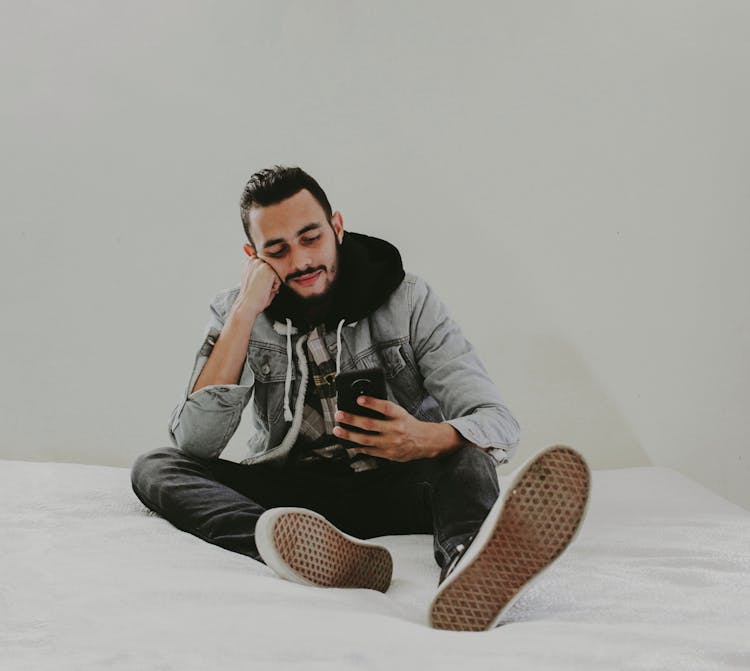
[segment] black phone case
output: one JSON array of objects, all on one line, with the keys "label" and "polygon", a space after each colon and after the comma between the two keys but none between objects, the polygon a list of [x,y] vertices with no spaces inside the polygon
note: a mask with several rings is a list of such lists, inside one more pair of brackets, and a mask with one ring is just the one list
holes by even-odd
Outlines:
[{"label": "black phone case", "polygon": [[[383,414],[371,409],[360,406],[356,401],[357,397],[362,394],[382,399],[387,399],[385,379],[383,369],[376,367],[338,373],[335,381],[337,396],[337,408],[345,412],[380,419],[385,418]],[[375,432],[360,429],[337,421],[337,425],[345,429],[365,434],[371,434]],[[347,448],[358,445],[358,443],[340,438],[340,443]]]}]

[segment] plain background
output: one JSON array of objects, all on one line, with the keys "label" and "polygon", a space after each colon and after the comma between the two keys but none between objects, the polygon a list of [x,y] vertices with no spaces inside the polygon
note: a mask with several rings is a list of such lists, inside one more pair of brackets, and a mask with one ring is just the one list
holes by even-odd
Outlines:
[{"label": "plain background", "polygon": [[[110,2],[4,2],[0,32],[2,235],[2,458],[130,465],[139,453],[168,444],[167,420],[185,387],[214,293],[239,284],[245,240],[236,203],[250,173],[276,163],[299,165],[319,180],[348,229],[388,239],[400,248],[407,269],[421,275],[434,287],[477,349],[522,427],[522,445],[513,469],[537,450],[556,442],[575,446],[599,469],[655,464],[676,469],[735,502],[750,508],[747,407],[750,396],[748,261],[750,254],[750,2],[597,2]],[[241,460],[249,426],[244,420],[223,457]]]}]

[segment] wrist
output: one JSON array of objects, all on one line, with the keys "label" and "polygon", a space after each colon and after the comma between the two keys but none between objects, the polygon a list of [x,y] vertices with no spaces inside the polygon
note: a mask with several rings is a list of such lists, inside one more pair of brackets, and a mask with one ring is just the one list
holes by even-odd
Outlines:
[{"label": "wrist", "polygon": [[242,300],[236,300],[230,309],[229,316],[233,316],[245,322],[253,324],[259,315],[257,308]]},{"label": "wrist", "polygon": [[437,423],[429,422],[425,422],[425,427],[424,448],[427,453],[427,456],[432,457],[451,452],[456,451],[462,447],[470,444],[452,425],[447,422],[441,422]]}]

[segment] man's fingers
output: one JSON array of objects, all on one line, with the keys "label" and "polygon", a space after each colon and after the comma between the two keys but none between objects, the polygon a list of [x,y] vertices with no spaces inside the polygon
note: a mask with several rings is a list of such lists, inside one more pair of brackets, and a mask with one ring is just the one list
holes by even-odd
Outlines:
[{"label": "man's fingers", "polygon": [[357,399],[358,405],[372,409],[388,417],[396,417],[400,415],[402,411],[405,412],[401,407],[387,400],[363,395],[360,395]]},{"label": "man's fingers", "polygon": [[386,429],[382,420],[366,417],[362,415],[352,414],[341,411],[337,411],[334,417],[336,421],[358,427],[358,428],[381,433]]},{"label": "man's fingers", "polygon": [[368,447],[379,448],[382,444],[382,437],[376,434],[364,434],[360,432],[348,430],[336,425],[333,430],[334,436]]}]

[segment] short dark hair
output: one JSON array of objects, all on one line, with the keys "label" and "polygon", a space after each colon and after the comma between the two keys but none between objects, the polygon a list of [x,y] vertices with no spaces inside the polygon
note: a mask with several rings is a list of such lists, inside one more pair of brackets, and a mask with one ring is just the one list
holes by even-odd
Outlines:
[{"label": "short dark hair", "polygon": [[244,187],[240,201],[240,212],[244,230],[250,243],[254,245],[250,232],[250,219],[249,214],[252,207],[262,207],[276,204],[294,195],[303,189],[307,189],[318,202],[324,211],[330,226],[332,219],[332,210],[327,196],[316,180],[299,167],[275,165],[270,168],[266,168],[254,173]]}]

